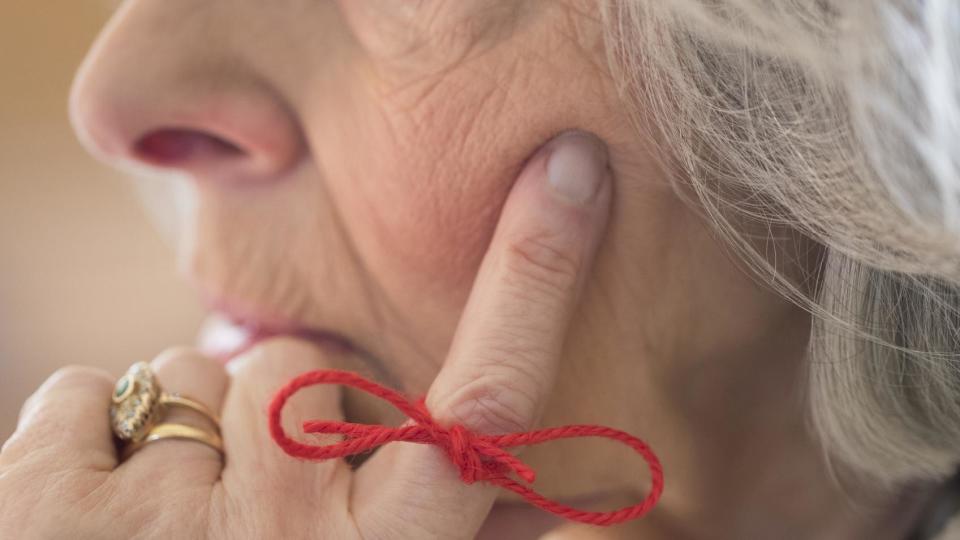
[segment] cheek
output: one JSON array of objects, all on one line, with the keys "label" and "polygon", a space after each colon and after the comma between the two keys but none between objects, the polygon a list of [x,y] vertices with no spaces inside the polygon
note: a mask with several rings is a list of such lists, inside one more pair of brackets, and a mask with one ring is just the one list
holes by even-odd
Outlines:
[{"label": "cheek", "polygon": [[[540,143],[518,141],[508,130],[496,130],[502,118],[477,106],[472,96],[459,95],[460,100],[434,99],[420,102],[417,109],[401,111],[384,108],[384,102],[372,97],[329,113],[319,125],[324,135],[316,135],[318,160],[330,198],[370,283],[372,300],[385,312],[378,324],[396,325],[380,334],[386,340],[406,340],[416,356],[430,359],[419,368],[435,370],[444,356],[478,268],[497,223],[500,210],[525,159]],[[423,371],[423,380],[430,381],[434,371]],[[462,117],[473,119],[471,125],[463,125]],[[391,354],[399,348],[391,343]]]},{"label": "cheek", "polygon": [[494,229],[499,212],[512,183],[512,178],[500,170],[492,170],[476,164],[469,154],[447,149],[421,134],[396,130],[394,134],[404,140],[391,147],[386,140],[380,143],[378,155],[358,175],[354,193],[356,206],[369,221],[355,224],[354,230],[366,234],[371,264],[378,262],[409,279],[442,293],[461,293],[468,287]]},{"label": "cheek", "polygon": [[462,94],[452,96],[445,90],[418,103],[415,110],[388,107],[374,99],[359,105],[365,109],[339,128],[339,150],[324,167],[330,189],[354,242],[371,270],[388,283],[439,294],[455,302],[463,301],[495,227],[499,212],[524,160],[537,144],[518,141],[514,135],[497,124],[495,115],[485,113],[482,97]]},{"label": "cheek", "polygon": [[530,54],[518,59],[515,49],[497,51],[451,70],[407,84],[391,84],[383,91],[382,81],[351,64],[314,92],[325,97],[315,102],[306,126],[332,203],[381,300],[393,304],[394,313],[405,319],[406,331],[434,353],[445,351],[476,271],[495,228],[502,207],[526,159],[551,137],[563,130],[578,127],[593,131],[610,140],[598,118],[609,118],[606,88],[598,76],[575,64],[576,77],[570,77],[572,52],[553,49],[558,61],[544,61],[545,55]]},{"label": "cheek", "polygon": [[527,158],[555,133],[577,123],[557,115],[553,105],[538,106],[537,88],[524,88],[525,93],[516,92],[472,70],[462,74],[451,74],[429,86],[429,90],[411,89],[415,96],[391,96],[391,100],[371,100],[365,103],[362,126],[351,130],[344,126],[340,139],[356,141],[352,148],[343,148],[343,155],[354,156],[342,177],[329,177],[354,231],[370,249],[368,254],[393,268],[418,276],[425,286],[463,293],[468,288],[495,228],[500,211]]}]

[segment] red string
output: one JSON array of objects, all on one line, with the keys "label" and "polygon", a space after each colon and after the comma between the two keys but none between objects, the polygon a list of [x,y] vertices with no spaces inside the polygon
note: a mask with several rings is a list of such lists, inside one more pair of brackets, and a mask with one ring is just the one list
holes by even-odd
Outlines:
[{"label": "red string", "polygon": [[[321,370],[305,373],[293,379],[277,392],[269,407],[270,432],[275,442],[290,456],[312,460],[324,460],[344,457],[366,452],[386,443],[397,441],[436,445],[441,448],[460,472],[461,479],[467,484],[481,481],[513,491],[534,505],[546,511],[570,520],[594,525],[609,526],[641,517],[653,508],[663,491],[663,471],[658,458],[643,441],[617,429],[594,425],[571,425],[503,435],[479,435],[459,425],[444,427],[437,424],[425,407],[423,399],[412,403],[399,393],[350,372],[335,370]],[[626,444],[643,457],[651,473],[651,489],[645,499],[634,505],[607,512],[594,512],[577,509],[549,499],[507,476],[512,473],[527,483],[533,483],[536,475],[531,468],[504,449],[513,447],[537,444],[552,440],[576,437],[604,437]],[[353,387],[388,401],[413,421],[396,428],[335,421],[306,421],[303,427],[306,433],[340,434],[346,436],[342,442],[321,446],[304,444],[290,438],[281,427],[281,412],[288,399],[300,389],[319,384],[339,384]]]}]

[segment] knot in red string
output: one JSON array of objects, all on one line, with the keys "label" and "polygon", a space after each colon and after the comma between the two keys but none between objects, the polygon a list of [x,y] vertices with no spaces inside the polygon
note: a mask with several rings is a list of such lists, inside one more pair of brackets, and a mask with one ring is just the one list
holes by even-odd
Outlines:
[{"label": "knot in red string", "polygon": [[[663,490],[663,472],[658,458],[644,442],[624,432],[609,427],[592,425],[574,425],[501,435],[476,434],[458,423],[445,428],[435,421],[422,400],[412,403],[399,393],[379,385],[353,373],[336,370],[321,370],[303,374],[293,379],[277,392],[269,408],[270,431],[275,442],[290,456],[314,460],[326,460],[364,453],[389,442],[399,441],[433,445],[442,449],[459,472],[461,480],[467,484],[483,481],[515,492],[531,503],[547,511],[573,521],[606,526],[641,517],[655,505]],[[535,481],[535,471],[505,449],[520,446],[537,444],[551,440],[589,436],[610,438],[629,446],[645,459],[651,474],[651,488],[646,498],[637,504],[609,512],[592,512],[573,508],[547,498],[510,477],[511,473],[529,484]],[[395,428],[335,421],[306,421],[303,426],[305,433],[339,434],[345,437],[342,442],[326,445],[308,445],[294,440],[287,435],[281,426],[281,414],[286,401],[301,388],[318,384],[340,384],[356,388],[386,400],[410,418],[411,422]]]},{"label": "knot in red string", "polygon": [[433,428],[435,435],[433,443],[444,449],[450,460],[457,468],[464,483],[471,484],[480,481],[488,481],[505,477],[510,471],[531,484],[535,479],[535,472],[513,455],[477,436],[473,432],[458,424],[445,429],[434,424]]},{"label": "knot in red string", "polygon": [[422,416],[420,425],[428,430],[431,442],[442,449],[460,473],[460,477],[464,483],[471,484],[485,478],[483,458],[483,451],[476,446],[476,441],[471,432],[462,426],[458,425],[453,425],[445,429],[434,420],[426,407],[424,399],[419,399],[415,405],[417,412]]},{"label": "knot in red string", "polygon": [[437,431],[446,435],[446,441],[438,441],[444,448],[451,461],[459,470],[461,479],[468,485],[485,478],[480,451],[474,445],[474,440],[469,431],[459,425],[454,425],[449,430]]}]

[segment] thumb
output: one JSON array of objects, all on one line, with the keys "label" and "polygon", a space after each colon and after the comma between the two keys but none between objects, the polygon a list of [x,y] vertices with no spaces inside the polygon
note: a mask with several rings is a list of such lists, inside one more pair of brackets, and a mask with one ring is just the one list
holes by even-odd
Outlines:
[{"label": "thumb", "polygon": [[[473,432],[488,434],[530,430],[537,422],[552,387],[566,334],[608,217],[612,188],[608,172],[606,147],[595,137],[581,132],[567,132],[549,142],[530,159],[511,190],[460,321],[449,354],[427,397],[427,408],[441,425],[460,424]],[[356,473],[354,495],[354,513],[361,528],[369,526],[370,537],[430,538],[473,538],[488,513],[498,491],[486,485],[465,485],[443,451],[433,447],[407,444],[387,446]]]}]

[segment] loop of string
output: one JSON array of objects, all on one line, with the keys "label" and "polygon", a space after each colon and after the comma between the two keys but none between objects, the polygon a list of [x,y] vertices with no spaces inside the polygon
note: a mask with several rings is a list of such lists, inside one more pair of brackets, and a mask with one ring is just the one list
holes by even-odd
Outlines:
[{"label": "loop of string", "polygon": [[[387,443],[396,441],[435,445],[443,450],[459,472],[462,481],[467,484],[482,481],[512,491],[539,508],[569,520],[593,525],[608,526],[642,517],[654,507],[664,489],[663,472],[659,459],[643,441],[623,431],[600,425],[571,425],[500,435],[484,435],[475,433],[460,425],[442,427],[432,418],[423,401],[410,402],[401,394],[350,372],[335,370],[319,370],[303,374],[291,380],[276,393],[269,407],[269,426],[272,438],[289,456],[318,461],[340,458],[367,452]],[[514,447],[534,445],[552,440],[577,437],[603,437],[623,443],[639,454],[647,463],[651,477],[651,487],[646,497],[636,504],[608,512],[587,511],[571,507],[545,497],[526,485],[511,478],[511,474],[532,485],[537,475],[531,468],[505,449]],[[281,423],[282,410],[288,399],[300,389],[319,384],[335,384],[349,386],[386,400],[412,420],[397,427],[317,420],[304,422],[303,429],[306,433],[338,434],[345,437],[341,442],[327,445],[308,445],[290,438],[283,429]]]}]

